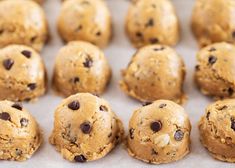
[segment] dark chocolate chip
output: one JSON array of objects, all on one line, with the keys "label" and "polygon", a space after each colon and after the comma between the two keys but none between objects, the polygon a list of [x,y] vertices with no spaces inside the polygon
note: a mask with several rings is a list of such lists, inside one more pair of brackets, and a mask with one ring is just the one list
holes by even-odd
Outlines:
[{"label": "dark chocolate chip", "polygon": [[232,128],[235,132],[235,121],[232,117],[231,122],[231,130]]},{"label": "dark chocolate chip", "polygon": [[209,52],[212,52],[217,50],[213,47],[209,49]]},{"label": "dark chocolate chip", "polygon": [[77,162],[78,162],[82,163],[87,161],[87,160],[84,155],[78,155],[74,157],[74,161]]},{"label": "dark chocolate chip", "polygon": [[93,62],[93,60],[89,57],[87,57],[84,63],[83,62],[84,67],[89,68],[92,66]]},{"label": "dark chocolate chip", "polygon": [[21,103],[15,103],[11,106],[16,109],[21,110],[23,109],[23,107]]},{"label": "dark chocolate chip", "polygon": [[80,78],[78,77],[76,77],[72,79],[73,83],[78,83],[80,80]]},{"label": "dark chocolate chip", "polygon": [[200,65],[196,65],[195,68],[197,71],[200,70]]},{"label": "dark chocolate chip", "polygon": [[154,26],[154,19],[152,18],[151,17],[145,25],[145,27],[150,27]]},{"label": "dark chocolate chip", "polygon": [[32,37],[31,37],[30,41],[33,43],[36,41],[37,37],[38,36],[34,36]]},{"label": "dark chocolate chip", "polygon": [[181,141],[182,140],[184,136],[184,132],[180,130],[177,130],[174,135],[174,139],[177,141]]},{"label": "dark chocolate chip", "polygon": [[152,104],[152,102],[144,102],[143,101],[142,106],[146,106]]},{"label": "dark chocolate chip", "polygon": [[23,55],[27,58],[31,58],[31,52],[27,50],[24,50],[20,53]]},{"label": "dark chocolate chip", "polygon": [[209,120],[210,114],[210,113],[209,111],[206,115],[207,120]]},{"label": "dark chocolate chip", "polygon": [[27,127],[29,120],[25,118],[21,118],[20,121],[22,127]]},{"label": "dark chocolate chip", "polygon": [[4,66],[6,70],[10,70],[12,67],[14,63],[15,62],[11,59],[5,59],[3,62],[3,66]]},{"label": "dark chocolate chip", "polygon": [[214,56],[213,55],[209,56],[208,60],[209,64],[213,65],[217,60],[218,59]]},{"label": "dark chocolate chip", "polygon": [[101,32],[100,31],[96,33],[96,36],[101,36]]},{"label": "dark chocolate chip", "polygon": [[80,125],[80,128],[84,134],[89,134],[91,132],[92,128],[91,124],[89,123],[91,122],[87,122],[87,121],[83,123]]},{"label": "dark chocolate chip", "polygon": [[161,46],[163,47],[157,48],[152,49],[155,51],[161,51],[165,49],[165,47]]},{"label": "dark chocolate chip", "polygon": [[136,36],[139,38],[142,38],[143,36],[144,35],[140,32],[136,32]]},{"label": "dark chocolate chip", "polygon": [[150,127],[152,130],[152,131],[156,132],[160,131],[162,127],[162,123],[159,121],[154,121],[156,122],[152,122],[150,126]]},{"label": "dark chocolate chip", "polygon": [[68,104],[68,108],[70,108],[72,110],[78,110],[80,107],[80,103],[77,101],[72,101],[72,102]]},{"label": "dark chocolate chip", "polygon": [[164,104],[160,104],[159,107],[159,108],[163,108],[167,106],[167,104],[163,103]]},{"label": "dark chocolate chip", "polygon": [[108,111],[108,108],[106,106],[102,105],[99,107],[100,111]]},{"label": "dark chocolate chip", "polygon": [[231,88],[229,88],[228,91],[229,96],[232,96],[234,92],[235,91]]},{"label": "dark chocolate chip", "polygon": [[235,38],[235,31],[232,32],[232,37]]},{"label": "dark chocolate chip", "polygon": [[155,44],[159,42],[158,38],[152,38],[150,40],[149,38],[149,42],[152,44]]},{"label": "dark chocolate chip", "polygon": [[225,105],[217,108],[219,110],[223,110],[228,108],[229,107]]},{"label": "dark chocolate chip", "polygon": [[31,83],[27,85],[30,90],[35,90],[37,86],[36,83]]},{"label": "dark chocolate chip", "polygon": [[0,119],[8,121],[6,120],[9,120],[10,122],[11,118],[9,114],[10,113],[5,112],[1,112],[3,113],[0,113]]},{"label": "dark chocolate chip", "polygon": [[134,133],[134,129],[132,127],[129,131],[129,133],[130,139],[134,139],[134,134],[133,136]]},{"label": "dark chocolate chip", "polygon": [[157,153],[154,148],[153,150],[152,148],[151,155],[158,155],[158,151]]}]

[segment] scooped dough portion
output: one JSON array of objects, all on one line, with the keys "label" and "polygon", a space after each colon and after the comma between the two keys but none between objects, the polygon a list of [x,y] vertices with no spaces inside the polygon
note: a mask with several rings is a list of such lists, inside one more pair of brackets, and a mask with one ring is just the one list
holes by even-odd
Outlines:
[{"label": "scooped dough portion", "polygon": [[167,0],[134,0],[130,5],[126,19],[126,31],[129,38],[133,45],[138,48],[150,44],[156,44],[175,45],[179,40],[180,33],[179,26],[179,22],[175,12],[174,6],[172,5],[171,1]]},{"label": "scooped dough portion", "polygon": [[216,42],[222,42],[224,41],[229,42],[235,44],[235,21],[234,17],[235,9],[235,1],[233,0],[196,0],[192,16],[192,24],[191,22],[193,32],[198,41],[199,45],[202,47],[209,45]]},{"label": "scooped dough portion", "polygon": [[79,162],[83,162],[96,160],[101,158],[108,154],[123,138],[123,127],[121,122],[113,112],[109,105],[107,101],[91,94],[87,93],[78,93],[80,94],[73,95],[63,100],[61,104],[57,108],[55,112],[54,129],[50,138],[50,143],[55,145],[56,149],[60,152],[64,158],[70,161]]},{"label": "scooped dough portion", "polygon": [[70,0],[63,2],[62,6],[58,20],[58,30],[61,36],[66,42],[70,41],[79,40],[87,41],[96,45],[102,48],[107,46],[111,38],[112,32],[111,16],[105,1],[101,0]]},{"label": "scooped dough portion", "polygon": [[208,46],[199,51],[197,55],[197,64],[195,72],[195,79],[198,86],[202,92],[203,94],[207,95],[212,96],[216,99],[226,98],[230,98],[235,97],[234,90],[235,92],[235,59],[234,55],[235,51],[235,47],[233,45],[226,43],[222,42],[224,43],[218,43],[211,45]]},{"label": "scooped dough portion", "polygon": [[6,47],[1,49],[0,50],[0,100],[6,100],[4,99],[15,101],[28,101],[36,98],[43,95],[46,91],[47,87],[47,83],[46,72],[44,64],[40,56],[36,51],[29,47],[21,45],[10,45]]},{"label": "scooped dough portion", "polygon": [[8,160],[23,161],[29,159],[36,150],[38,149],[42,142],[42,136],[38,125],[36,121],[27,110],[24,109],[21,104],[8,101],[0,101],[0,123],[1,127],[0,132],[0,160]]},{"label": "scooped dough portion", "polygon": [[97,47],[89,43],[80,41],[74,41],[76,42],[71,42],[62,48],[59,52],[56,58],[54,70],[53,83],[55,89],[61,94],[65,96],[69,96],[76,93],[81,92],[87,92],[99,95],[103,93],[110,80],[111,76],[111,70],[107,60],[105,57],[103,52]]},{"label": "scooped dough portion", "polygon": [[40,51],[43,47],[47,40],[48,36],[48,28],[46,18],[44,13],[42,9],[39,5],[34,2],[30,0],[5,0],[0,2],[0,46],[1,48],[11,44],[21,44],[29,46],[34,48],[35,50]]},{"label": "scooped dough portion", "polygon": [[205,114],[201,119],[199,123],[200,138],[202,143],[208,150],[213,157],[219,160],[229,162],[234,162],[235,164],[235,152],[234,148],[235,144],[235,99],[228,99],[226,100],[218,101],[210,105],[206,108],[206,112]]},{"label": "scooped dough portion", "polygon": [[175,103],[167,100],[158,100],[149,105],[147,105],[136,110],[130,120],[129,125],[129,133],[127,143],[128,151],[130,155],[145,162],[154,164],[158,164],[167,163],[179,160],[189,153],[190,147],[190,137],[191,125],[188,116],[185,112],[183,108]]},{"label": "scooped dough portion", "polygon": [[178,103],[183,103],[185,99],[185,96],[183,92],[183,85],[185,73],[185,67],[183,61],[179,55],[171,48],[167,46],[161,45],[151,45],[142,48],[138,50],[132,58],[131,61],[126,69],[122,71],[123,80],[120,83],[121,89],[130,96],[135,98],[143,102],[150,102],[154,101],[158,99],[167,99],[172,100]]}]

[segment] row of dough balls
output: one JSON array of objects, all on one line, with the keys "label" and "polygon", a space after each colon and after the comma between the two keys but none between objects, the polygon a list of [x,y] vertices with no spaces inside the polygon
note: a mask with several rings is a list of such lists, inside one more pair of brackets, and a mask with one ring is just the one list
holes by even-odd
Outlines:
[{"label": "row of dough balls", "polygon": [[[83,162],[96,160],[101,158],[108,154],[116,145],[126,139],[126,146],[129,154],[133,157],[148,163],[157,164],[168,163],[182,159],[185,156],[190,152],[190,139],[191,125],[187,114],[181,106],[169,100],[158,100],[139,108],[135,110],[129,122],[129,132],[127,137],[124,136],[124,131],[122,123],[112,110],[107,101],[89,93],[78,93],[67,98],[62,101],[55,110],[54,121],[54,128],[49,139],[49,141],[64,158],[70,161],[77,162]],[[13,160],[22,161],[28,159],[38,149],[42,142],[43,137],[40,128],[36,121],[27,110],[23,108],[21,104],[8,101],[0,101],[0,123],[1,127],[0,132],[0,160]],[[218,101],[208,106],[205,114],[201,119],[199,123],[200,138],[202,143],[208,150],[213,157],[222,161],[235,162],[235,153],[234,149],[235,141],[235,99],[229,99]]]},{"label": "row of dough balls", "polygon": [[[179,41],[180,35],[180,28],[178,19],[171,1],[167,0],[140,0],[131,2],[126,19],[126,31],[129,38],[133,45],[139,48],[151,44],[175,45]],[[57,24],[58,30],[63,40],[67,42],[77,40],[87,41],[102,48],[108,45],[112,35],[112,25],[111,16],[105,1],[101,0],[66,0],[62,5]],[[0,1],[0,48],[10,44],[22,44],[30,46],[39,51],[40,51],[49,38],[47,21],[44,13],[40,6],[30,0],[21,0],[19,1],[5,0]],[[235,43],[235,22],[233,18],[233,12],[235,9],[235,3],[231,0],[215,0],[211,1],[197,0],[193,11],[192,20],[192,29],[200,45],[205,46],[212,43],[224,41],[231,43]]]}]

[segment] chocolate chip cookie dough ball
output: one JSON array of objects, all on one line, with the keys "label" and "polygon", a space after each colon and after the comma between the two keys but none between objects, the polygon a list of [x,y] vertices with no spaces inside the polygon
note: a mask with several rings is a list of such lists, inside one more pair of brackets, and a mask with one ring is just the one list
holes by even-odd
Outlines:
[{"label": "chocolate chip cookie dough ball", "polygon": [[141,101],[146,102],[151,102],[158,99],[167,99],[172,100],[178,103],[183,103],[185,99],[185,96],[183,92],[183,85],[185,73],[185,69],[183,61],[179,55],[171,48],[166,46],[160,45],[151,45],[139,49],[133,57],[127,68],[122,72],[123,79],[120,83],[121,89],[129,95]]},{"label": "chocolate chip cookie dough ball", "polygon": [[178,42],[179,38],[179,24],[178,19],[175,13],[175,10],[172,4],[169,0],[139,0],[137,1],[133,1],[129,9],[126,19],[126,31],[129,38],[134,46],[138,48],[150,44],[154,44],[158,43],[168,45],[174,45]]},{"label": "chocolate chip cookie dough ball", "polygon": [[87,41],[92,43],[102,48],[108,45],[111,37],[112,32],[111,19],[110,13],[107,6],[105,1],[101,0],[68,0],[63,3],[60,13],[58,21],[58,30],[61,36],[66,42],[70,41],[79,40]]},{"label": "chocolate chip cookie dough ball", "polygon": [[235,99],[228,99],[226,100],[218,101],[210,105],[206,108],[206,112],[205,114],[201,119],[199,123],[200,138],[202,143],[208,150],[213,157],[219,160],[230,162],[235,162],[235,153],[234,149],[235,143]]},{"label": "chocolate chip cookie dough ball", "polygon": [[192,29],[197,39],[199,44],[201,47],[206,46],[213,43],[218,42],[226,41],[227,42],[234,43],[235,45],[235,22],[234,18],[235,6],[235,2],[232,0],[197,0],[195,4],[195,5],[192,16]]},{"label": "chocolate chip cookie dough ball", "polygon": [[38,124],[28,111],[23,108],[21,104],[16,103],[9,101],[0,101],[0,123],[1,127],[0,132],[0,160],[10,160],[23,161],[29,159],[36,150],[38,149],[42,142],[42,136]]},{"label": "chocolate chip cookie dough ball", "polygon": [[149,105],[140,108],[136,110],[130,120],[129,125],[129,133],[127,143],[128,151],[130,155],[145,162],[156,164],[168,163],[179,160],[189,153],[190,147],[190,137],[191,125],[188,116],[185,112],[183,108],[175,103],[167,100],[158,100]]},{"label": "chocolate chip cookie dough ball", "polygon": [[56,91],[62,95],[67,96],[80,92],[89,92],[94,94],[98,94],[98,95],[103,93],[110,80],[111,76],[111,70],[109,65],[102,51],[97,47],[89,43],[80,41],[71,42],[61,49],[57,55],[54,69],[53,84]]},{"label": "chocolate chip cookie dough ball", "polygon": [[4,0],[0,2],[0,47],[4,47],[11,44],[23,44],[32,47],[38,51],[40,51],[44,45],[48,37],[48,30],[47,23],[44,12],[40,6],[34,2],[29,0]]},{"label": "chocolate chip cookie dough ball", "polygon": [[204,48],[200,51],[198,52],[197,57],[197,63],[195,75],[195,80],[202,93],[206,95],[212,96],[217,99],[220,98],[230,98],[235,97],[234,90],[235,92],[235,59],[234,55],[235,51],[235,47],[233,45],[226,43],[218,43],[211,45]]},{"label": "chocolate chip cookie dough ball", "polygon": [[11,45],[0,50],[0,100],[6,100],[20,101],[34,99],[44,94],[46,90],[46,75],[45,68],[43,62],[41,58],[36,51],[29,47],[21,45]]},{"label": "chocolate chip cookie dough ball", "polygon": [[50,138],[50,143],[54,145],[58,151],[62,154],[64,158],[70,161],[81,162],[91,161],[99,159],[103,157],[109,153],[122,139],[123,135],[123,127],[121,122],[114,113],[110,107],[107,101],[91,94],[87,93],[78,93],[80,94],[73,95],[63,100],[61,104],[56,108],[55,114],[54,129]]}]

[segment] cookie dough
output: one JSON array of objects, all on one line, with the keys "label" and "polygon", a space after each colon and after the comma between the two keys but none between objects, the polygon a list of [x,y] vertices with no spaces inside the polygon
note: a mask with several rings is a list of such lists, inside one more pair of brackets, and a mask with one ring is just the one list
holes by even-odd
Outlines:
[{"label": "cookie dough", "polygon": [[109,65],[102,51],[97,47],[89,43],[80,41],[75,41],[68,44],[60,50],[56,58],[53,79],[53,85],[56,91],[62,95],[67,96],[80,92],[89,92],[94,94],[98,94],[98,95],[103,93],[110,80],[111,76],[111,70]]},{"label": "cookie dough", "polygon": [[44,65],[40,55],[31,48],[26,46],[20,45],[10,45],[0,50],[0,100],[6,100],[4,99],[15,101],[21,101],[25,100],[28,101],[36,98],[44,94],[46,90],[46,73]]},{"label": "cookie dough", "polygon": [[226,100],[218,101],[210,105],[206,108],[206,112],[205,114],[201,119],[199,123],[200,138],[202,143],[208,150],[213,157],[217,159],[222,161],[233,162],[235,163],[235,152],[234,148],[235,144],[235,99],[228,99]]},{"label": "cookie dough", "polygon": [[167,46],[161,45],[151,45],[142,48],[138,50],[134,56],[132,57],[131,61],[126,69],[122,71],[123,80],[120,83],[121,89],[129,95],[141,101],[146,102],[151,102],[158,99],[167,99],[172,100],[178,103],[183,103],[185,99],[185,95],[183,92],[183,85],[185,73],[185,67],[183,61],[179,55],[171,48]]},{"label": "cookie dough", "polygon": [[179,160],[189,153],[190,149],[190,137],[191,125],[188,116],[185,112],[183,108],[177,104],[171,101],[165,100],[158,100],[149,105],[140,108],[135,111],[132,116],[129,123],[129,133],[127,141],[127,145],[129,154],[133,157],[148,163],[157,164],[167,163]]},{"label": "cookie dough", "polygon": [[40,6],[32,1],[28,0],[21,1],[21,0],[4,0],[0,2],[0,46],[1,48],[11,44],[21,44],[29,46],[34,48],[35,50],[40,51],[44,45],[47,40],[48,36],[48,28],[47,23],[44,12]]},{"label": "cookie dough", "polygon": [[70,0],[64,2],[61,9],[58,21],[58,30],[61,36],[66,42],[70,41],[79,40],[87,41],[92,43],[102,48],[108,45],[111,37],[112,31],[111,16],[105,1],[101,0]]},{"label": "cookie dough", "polygon": [[8,101],[0,101],[0,123],[1,127],[0,132],[0,160],[8,160],[23,161],[29,159],[36,150],[38,149],[42,142],[42,137],[39,126],[36,121],[27,110],[23,108],[21,104]]},{"label": "cookie dough", "polygon": [[62,154],[64,158],[70,161],[79,162],[83,162],[96,160],[101,158],[108,154],[122,139],[124,134],[123,127],[121,122],[114,113],[109,105],[107,101],[91,94],[87,93],[78,93],[67,98],[56,108],[55,114],[54,129],[50,138],[50,143],[54,145],[58,151]]},{"label": "cookie dough", "polygon": [[199,45],[202,47],[209,45],[216,42],[222,42],[224,41],[229,42],[235,44],[235,22],[234,18],[235,8],[235,1],[231,0],[196,0],[196,1],[192,16],[192,24],[191,22],[193,32],[198,41]]},{"label": "cookie dough", "polygon": [[206,95],[212,96],[216,99],[226,98],[230,98],[235,97],[234,90],[235,92],[235,59],[234,55],[235,51],[235,47],[232,45],[227,43],[221,42],[223,43],[218,43],[211,45],[208,46],[199,51],[197,55],[197,64],[195,72],[195,80],[202,93]]},{"label": "cookie dough", "polygon": [[175,45],[179,40],[180,33],[179,26],[179,22],[175,12],[175,10],[170,0],[140,0],[136,1],[136,0],[131,3],[126,19],[126,31],[129,38],[133,45],[138,48],[150,44],[154,44],[158,43],[168,45]]}]

